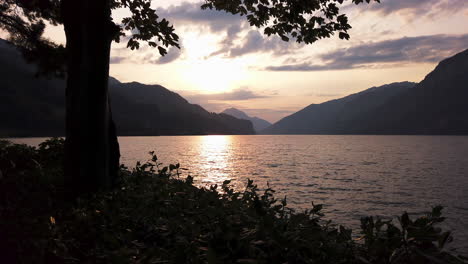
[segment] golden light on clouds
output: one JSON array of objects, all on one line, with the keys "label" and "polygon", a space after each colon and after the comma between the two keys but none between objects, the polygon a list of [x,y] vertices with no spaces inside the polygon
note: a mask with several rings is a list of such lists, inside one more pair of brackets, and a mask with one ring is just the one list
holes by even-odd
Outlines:
[{"label": "golden light on clouds", "polygon": [[182,73],[182,77],[187,84],[196,90],[206,93],[213,93],[226,92],[238,88],[245,79],[247,75],[247,71],[244,64],[240,62],[216,57],[208,60],[189,61],[184,65],[185,70]]},{"label": "golden light on clouds", "polygon": [[[264,37],[261,33],[255,34],[245,19],[220,12],[208,12],[197,7],[204,1],[196,0],[163,0],[152,2],[152,6],[175,26],[177,33],[180,37],[182,49],[161,61],[157,50],[148,48],[132,51],[126,49],[125,41],[113,43],[111,56],[117,61],[110,66],[110,75],[124,82],[139,82],[147,84],[159,84],[182,94],[214,94],[227,93],[241,89],[265,96],[231,100],[214,100],[208,95],[204,101],[192,101],[211,111],[219,111],[225,107],[236,107],[254,112],[260,117],[275,121],[312,103],[319,103],[364,90],[371,87],[401,81],[420,81],[433,69],[440,60],[468,48],[468,27],[468,2],[464,0],[429,0],[421,2],[402,0],[387,0],[378,5],[349,6],[344,10],[348,13],[352,27],[350,41],[342,41],[335,37],[319,41],[309,46],[301,46],[293,43],[279,44],[271,38]],[[45,36],[59,43],[65,44],[65,36],[62,27],[48,27]],[[123,10],[114,10],[113,15],[116,22],[129,14]]]}]

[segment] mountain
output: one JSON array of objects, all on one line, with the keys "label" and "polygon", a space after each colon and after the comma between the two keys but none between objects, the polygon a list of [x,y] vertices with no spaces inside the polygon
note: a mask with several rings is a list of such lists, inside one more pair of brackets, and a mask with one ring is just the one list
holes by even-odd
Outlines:
[{"label": "mountain", "polygon": [[[26,63],[19,52],[15,47],[0,39],[0,96],[1,100],[0,105],[0,136],[47,135],[52,136],[63,135],[65,114],[64,109],[64,100],[65,92],[63,88],[63,81],[54,79],[35,79],[36,67]],[[36,131],[32,135],[30,131]]]},{"label": "mountain", "polygon": [[[149,129],[152,125],[157,129],[157,133],[163,135],[181,135],[204,134],[254,134],[252,123],[246,120],[238,119],[228,115],[222,114],[210,113],[198,105],[190,103],[178,94],[171,91],[159,85],[147,85],[136,82],[122,83],[113,81],[113,83],[110,87],[111,95],[111,101],[115,115],[115,120],[118,128],[122,133],[131,134],[139,133],[129,125],[135,116],[140,115],[144,115],[149,112],[157,113],[158,118],[156,122],[148,123],[143,129]],[[136,105],[142,110],[130,110],[128,108]],[[148,131],[149,134],[155,134]]]},{"label": "mountain", "polygon": [[395,96],[411,89],[416,84],[409,82],[402,82],[400,83],[394,83],[378,87],[373,87],[364,91],[338,99],[319,104],[312,104],[301,110],[293,114],[282,119],[261,132],[264,134],[348,134],[354,126],[352,121],[364,114],[374,110]]},{"label": "mountain", "polygon": [[251,117],[246,114],[246,113],[235,108],[228,108],[221,113],[226,114],[237,118],[251,121],[253,125],[255,131],[258,132],[270,126],[272,124],[271,123],[263,119],[256,117]]},{"label": "mountain", "polygon": [[[159,85],[147,85],[135,82],[127,83],[122,83],[114,78],[109,79],[109,90],[113,115],[119,135],[172,135],[235,134],[254,134],[252,123],[246,120],[241,120],[225,114],[217,114],[208,112],[199,105],[191,104],[179,95]],[[2,98],[0,106],[0,137],[11,136],[57,136],[64,135],[65,113],[65,81],[58,79],[35,78],[36,66],[26,63],[15,47],[0,39],[0,98]]]},{"label": "mountain", "polygon": [[265,134],[435,134],[464,135],[468,134],[468,109],[467,105],[468,95],[468,49],[439,63],[437,67],[425,77],[423,81],[417,84],[407,82],[390,84],[379,87],[374,87],[353,95],[319,104],[313,104],[281,120],[261,132]]},{"label": "mountain", "polygon": [[442,61],[438,65],[431,73],[426,76],[424,80],[408,91],[393,98],[381,106],[355,120],[356,125],[352,133],[365,134],[443,134],[464,135],[468,135],[468,49],[462,52]]}]

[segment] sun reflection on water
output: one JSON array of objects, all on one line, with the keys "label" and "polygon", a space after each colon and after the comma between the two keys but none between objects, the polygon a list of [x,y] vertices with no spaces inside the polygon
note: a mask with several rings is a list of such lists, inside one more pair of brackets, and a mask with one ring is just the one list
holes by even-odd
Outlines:
[{"label": "sun reflection on water", "polygon": [[232,165],[232,136],[216,135],[214,136],[204,136],[200,137],[199,146],[199,156],[204,174],[199,180],[202,185],[209,185],[221,182],[230,179],[230,168]]}]

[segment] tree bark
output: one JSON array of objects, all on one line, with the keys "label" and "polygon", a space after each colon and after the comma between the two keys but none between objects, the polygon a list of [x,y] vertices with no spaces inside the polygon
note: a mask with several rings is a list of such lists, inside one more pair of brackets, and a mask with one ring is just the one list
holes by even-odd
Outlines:
[{"label": "tree bark", "polygon": [[94,192],[98,190],[111,188],[117,174],[119,163],[119,148],[114,125],[112,120],[108,90],[109,60],[112,37],[115,32],[115,26],[111,20],[111,14],[109,0],[62,0],[62,13],[66,38],[67,60],[66,121],[65,168],[67,188],[73,195]]}]

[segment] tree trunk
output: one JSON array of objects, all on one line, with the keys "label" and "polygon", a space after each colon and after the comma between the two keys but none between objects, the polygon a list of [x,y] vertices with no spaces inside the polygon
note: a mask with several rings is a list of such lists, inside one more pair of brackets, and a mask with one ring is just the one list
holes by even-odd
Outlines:
[{"label": "tree trunk", "polygon": [[110,189],[115,179],[119,164],[119,149],[114,125],[112,120],[108,90],[109,64],[110,50],[112,37],[115,32],[115,25],[111,22],[109,0],[62,0],[62,13],[67,42],[66,46],[68,59],[66,98],[66,125],[65,166],[66,181],[69,191],[74,195],[92,192],[102,189]]}]

